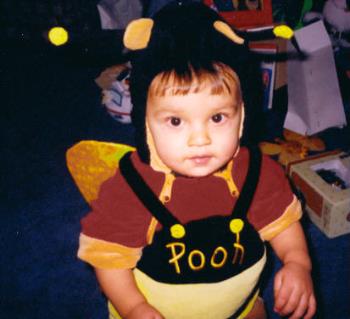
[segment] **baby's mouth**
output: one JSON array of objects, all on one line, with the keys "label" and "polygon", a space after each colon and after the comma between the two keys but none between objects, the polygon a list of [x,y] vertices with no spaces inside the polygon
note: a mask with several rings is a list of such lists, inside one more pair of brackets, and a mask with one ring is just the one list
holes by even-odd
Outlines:
[{"label": "baby's mouth", "polygon": [[207,155],[203,155],[199,156],[195,156],[188,158],[197,165],[204,165],[208,163],[212,157],[213,156]]}]

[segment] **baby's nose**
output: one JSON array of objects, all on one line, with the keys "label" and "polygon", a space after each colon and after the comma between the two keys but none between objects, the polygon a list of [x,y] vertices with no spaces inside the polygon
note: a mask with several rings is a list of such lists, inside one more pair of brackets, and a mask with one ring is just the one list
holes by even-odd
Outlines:
[{"label": "baby's nose", "polygon": [[188,145],[191,146],[201,146],[210,144],[211,142],[210,136],[206,128],[202,127],[204,128],[197,128],[192,130],[189,137],[188,141]]}]

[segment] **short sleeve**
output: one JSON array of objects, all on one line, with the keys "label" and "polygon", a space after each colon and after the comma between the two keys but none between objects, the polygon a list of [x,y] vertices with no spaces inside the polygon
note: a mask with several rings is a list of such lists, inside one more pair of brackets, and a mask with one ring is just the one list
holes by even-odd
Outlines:
[{"label": "short sleeve", "polygon": [[250,221],[258,231],[263,240],[270,240],[292,224],[300,219],[302,214],[301,206],[298,200],[292,191],[288,180],[281,166],[270,158],[264,155],[262,162],[262,168],[258,184],[249,213],[248,217]]},{"label": "short sleeve", "polygon": [[133,248],[118,244],[94,238],[88,236],[81,232],[79,240],[79,244],[78,257],[82,260],[97,268],[106,269],[131,269],[135,267],[137,263],[141,256],[142,248]]},{"label": "short sleeve", "polygon": [[91,203],[91,210],[81,221],[81,231],[78,257],[96,267],[107,268],[131,268],[135,266],[141,254],[142,249],[146,244],[146,238],[151,216],[135,196],[118,171],[116,175],[109,179],[101,185],[98,198]]},{"label": "short sleeve", "polygon": [[[81,221],[81,230],[78,254],[79,258],[98,268],[134,268],[141,256],[143,247],[147,245],[148,241],[148,233],[151,226],[152,216],[137,197],[133,191],[122,176],[118,169],[115,175],[104,182],[100,188],[97,199],[91,202],[91,210]],[[146,182],[156,194],[159,194],[164,178],[163,174],[155,173],[140,161],[135,151],[131,157],[133,163]]]}]

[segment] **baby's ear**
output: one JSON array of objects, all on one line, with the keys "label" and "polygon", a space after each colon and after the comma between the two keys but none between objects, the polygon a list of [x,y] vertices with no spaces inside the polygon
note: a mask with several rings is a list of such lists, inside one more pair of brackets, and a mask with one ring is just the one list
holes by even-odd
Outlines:
[{"label": "baby's ear", "polygon": [[142,18],[133,21],[128,25],[126,29],[124,34],[123,41],[125,47],[131,50],[138,50],[146,48],[150,39],[153,26],[154,23],[152,19],[148,18]]},{"label": "baby's ear", "polygon": [[245,107],[243,102],[242,101],[241,108],[241,116],[240,123],[239,134],[239,138],[241,138],[243,134],[244,125],[245,115]]},{"label": "baby's ear", "polygon": [[222,21],[218,20],[213,23],[214,28],[219,32],[226,36],[226,37],[232,41],[237,44],[243,44],[245,40],[237,35],[228,24]]}]

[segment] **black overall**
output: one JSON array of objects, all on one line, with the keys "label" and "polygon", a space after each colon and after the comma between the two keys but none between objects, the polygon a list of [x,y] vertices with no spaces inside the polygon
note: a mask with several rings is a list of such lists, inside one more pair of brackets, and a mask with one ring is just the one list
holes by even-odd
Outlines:
[{"label": "black overall", "polygon": [[[258,233],[250,224],[247,219],[247,213],[254,195],[260,174],[261,160],[261,152],[256,148],[251,148],[250,153],[249,168],[244,184],[231,214],[227,216],[214,216],[201,220],[192,221],[182,226],[185,230],[184,236],[178,235],[175,239],[170,230],[173,225],[181,224],[177,219],[160,201],[147,185],[134,167],[130,159],[130,153],[126,154],[120,161],[120,172],[140,200],[162,226],[161,230],[155,233],[153,243],[143,249],[142,257],[138,263],[137,268],[158,282],[177,284],[216,283],[234,277],[257,263],[265,255],[265,247]],[[238,317],[258,288],[258,283],[245,303],[233,314],[232,318]]]}]

